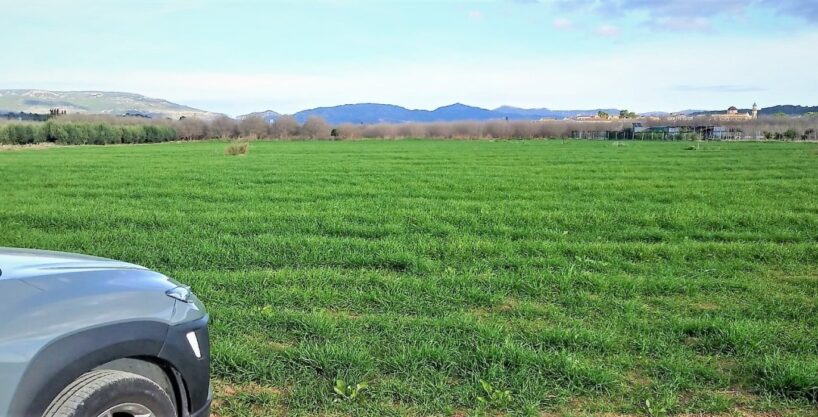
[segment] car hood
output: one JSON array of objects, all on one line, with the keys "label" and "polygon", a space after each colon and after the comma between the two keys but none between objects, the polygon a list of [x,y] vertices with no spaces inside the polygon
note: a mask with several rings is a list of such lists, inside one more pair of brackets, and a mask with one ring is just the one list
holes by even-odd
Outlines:
[{"label": "car hood", "polygon": [[56,274],[64,272],[73,272],[83,270],[130,269],[147,269],[138,265],[97,257],[59,252],[27,249],[0,248],[0,279],[19,279]]}]

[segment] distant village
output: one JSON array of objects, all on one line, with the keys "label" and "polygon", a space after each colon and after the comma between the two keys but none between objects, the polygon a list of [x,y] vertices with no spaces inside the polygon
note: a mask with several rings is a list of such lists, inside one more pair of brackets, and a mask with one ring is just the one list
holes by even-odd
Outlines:
[{"label": "distant village", "polygon": [[[602,112],[595,115],[583,115],[568,119],[575,122],[623,122],[627,119],[639,119],[631,121],[630,126],[623,124],[621,128],[615,129],[610,129],[610,123],[596,129],[593,124],[583,126],[572,131],[572,137],[583,139],[639,139],[662,140],[687,139],[718,140],[769,139],[770,133],[760,129],[748,128],[740,123],[758,120],[759,108],[755,102],[749,112],[739,112],[738,108],[734,106],[729,107],[724,113],[710,113],[695,115],[680,113],[673,113],[661,116],[637,116],[624,111],[618,115],[609,115]],[[810,129],[799,135],[815,136],[815,131]]]},{"label": "distant village", "polygon": [[740,113],[737,107],[733,106],[729,107],[725,113],[716,113],[697,116],[693,116],[683,113],[673,113],[663,116],[638,116],[633,113],[623,111],[618,115],[610,115],[604,112],[600,112],[594,115],[579,115],[572,118],[566,118],[566,120],[585,121],[607,121],[638,118],[651,120],[680,121],[689,121],[705,117],[715,121],[746,121],[758,119],[758,115],[759,109],[756,103],[754,103],[750,112]]}]

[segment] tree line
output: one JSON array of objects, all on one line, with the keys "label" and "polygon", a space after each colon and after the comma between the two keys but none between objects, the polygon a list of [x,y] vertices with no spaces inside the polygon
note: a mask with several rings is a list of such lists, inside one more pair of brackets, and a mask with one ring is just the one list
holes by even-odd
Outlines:
[{"label": "tree line", "polygon": [[98,145],[128,143],[156,143],[177,140],[177,133],[173,127],[166,125],[115,125],[104,123],[61,123],[49,121],[42,123],[26,122],[0,124],[0,144],[33,144],[50,142],[69,145],[92,144]]},{"label": "tree line", "polygon": [[[51,143],[75,145],[86,144],[154,143],[179,140],[230,139],[258,139],[299,140],[378,138],[390,139],[409,138],[466,139],[544,138],[570,138],[573,132],[623,131],[636,121],[646,126],[688,124],[692,122],[677,122],[659,119],[617,120],[589,122],[565,120],[529,121],[510,121],[415,123],[361,125],[357,124],[341,124],[333,127],[319,117],[311,117],[301,124],[293,116],[281,116],[271,123],[259,117],[250,117],[239,120],[223,117],[209,119],[183,118],[179,120],[134,118],[128,117],[75,115],[61,115],[44,122],[0,121],[0,144],[22,144]],[[742,130],[748,138],[762,138],[784,140],[818,140],[818,117],[788,118],[769,117],[746,122],[719,122],[702,119],[694,122],[698,124],[719,124]]]}]

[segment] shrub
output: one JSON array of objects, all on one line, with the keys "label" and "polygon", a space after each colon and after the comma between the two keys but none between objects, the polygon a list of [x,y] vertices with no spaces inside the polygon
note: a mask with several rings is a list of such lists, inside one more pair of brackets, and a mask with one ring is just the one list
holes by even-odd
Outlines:
[{"label": "shrub", "polygon": [[144,132],[145,142],[150,143],[154,143],[158,142],[161,134],[156,126],[143,126]]},{"label": "shrub", "polygon": [[325,122],[323,118],[316,116],[310,116],[306,121],[302,127],[302,134],[309,139],[325,139],[329,137],[332,128]]},{"label": "shrub", "polygon": [[137,136],[135,129],[129,126],[122,126],[121,130],[122,143],[135,143]]},{"label": "shrub", "polygon": [[0,125],[0,144],[9,144],[11,143],[10,138],[8,134],[8,130],[7,127],[9,126]]},{"label": "shrub", "polygon": [[225,154],[234,156],[237,155],[246,155],[249,151],[249,142],[231,142],[225,150]]},{"label": "shrub", "polygon": [[347,139],[360,138],[362,134],[362,130],[359,126],[351,124],[342,124],[335,129],[337,134],[337,139]]},{"label": "shrub", "polygon": [[45,141],[45,128],[41,125],[30,123],[12,123],[7,126],[5,130],[6,141],[11,144],[31,144],[43,142]]},{"label": "shrub", "polygon": [[488,137],[497,139],[498,138],[510,138],[514,134],[514,130],[513,126],[509,123],[504,121],[489,121],[485,127],[485,131]]},{"label": "shrub", "polygon": [[273,123],[270,128],[272,136],[279,139],[285,139],[297,136],[299,129],[299,125],[297,121],[293,116],[284,115],[278,117]]},{"label": "shrub", "polygon": [[360,131],[360,136],[367,138],[392,138],[396,136],[395,132],[391,125],[381,124],[375,124],[362,127]]},{"label": "shrub", "polygon": [[239,130],[242,136],[247,138],[260,139],[268,136],[270,127],[269,123],[263,118],[255,116],[251,116],[243,119],[239,122]]},{"label": "shrub", "polygon": [[115,143],[121,143],[121,137],[119,134],[119,130],[106,124],[100,123],[91,127],[91,143],[94,144],[101,145]]},{"label": "shrub", "polygon": [[135,126],[132,131],[132,135],[133,135],[132,139],[135,144],[141,143],[145,143],[146,141],[146,131],[144,127],[145,126]]},{"label": "shrub", "polygon": [[65,124],[54,123],[49,121],[45,123],[44,128],[46,139],[49,142],[64,142],[68,136]]}]

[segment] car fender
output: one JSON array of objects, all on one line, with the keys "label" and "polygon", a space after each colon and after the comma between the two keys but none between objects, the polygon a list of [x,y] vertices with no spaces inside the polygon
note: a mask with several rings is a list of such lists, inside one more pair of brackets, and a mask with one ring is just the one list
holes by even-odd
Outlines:
[{"label": "car fender", "polygon": [[40,416],[59,392],[84,373],[99,366],[117,359],[131,357],[158,357],[161,351],[168,333],[169,324],[156,321],[133,321],[100,326],[79,331],[52,341],[38,352],[29,363],[13,395],[8,417],[17,417]]}]

